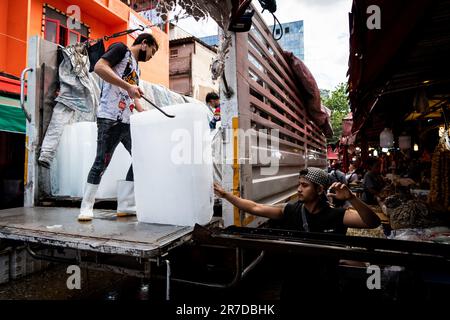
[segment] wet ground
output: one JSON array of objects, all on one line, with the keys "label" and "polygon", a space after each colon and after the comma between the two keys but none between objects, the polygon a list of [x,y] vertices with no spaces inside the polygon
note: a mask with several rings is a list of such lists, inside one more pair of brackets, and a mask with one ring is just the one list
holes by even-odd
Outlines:
[{"label": "wet ground", "polygon": [[[159,302],[164,302],[166,292],[165,271],[164,267],[152,269],[153,277],[150,281],[103,271],[81,269],[81,290],[68,290],[66,283],[68,277],[66,265],[52,263],[46,270],[0,285],[0,300],[117,300],[121,301],[140,300]],[[268,255],[245,278],[234,287],[223,289],[201,287],[172,281],[170,293],[172,302],[187,302],[256,301],[279,301],[287,260],[283,264],[277,256]],[[450,298],[450,283],[445,284],[441,283],[422,285],[413,285],[418,279],[411,277],[404,277],[402,287],[391,286],[400,280],[391,279],[388,286],[383,285],[384,289],[373,292],[368,291],[366,285],[367,271],[363,270],[358,273],[341,273],[341,281],[345,279],[345,284],[340,295],[349,299],[362,298],[380,302],[394,301],[396,299],[407,301],[412,298],[421,300],[439,300]],[[179,260],[173,258],[172,263],[173,277],[184,279],[198,279],[200,275],[205,281],[228,283],[233,277],[233,260],[224,259],[224,255],[220,254],[215,257],[208,253],[210,259],[206,264],[193,250],[179,254]],[[222,260],[220,264],[214,265],[209,262],[217,262],[217,258]]]},{"label": "wet ground", "polygon": [[[0,300],[95,300],[142,300],[165,301],[165,280],[159,277],[149,280],[115,274],[110,272],[81,269],[81,289],[68,290],[66,282],[70,275],[66,273],[67,266],[52,263],[46,270],[0,285]],[[175,301],[192,300],[200,301],[240,299],[249,300],[279,300],[281,284],[281,275],[276,274],[272,263],[266,259],[235,287],[227,289],[208,288],[196,286],[189,284],[182,284],[175,281],[171,282],[171,299]],[[216,281],[227,282],[228,277]],[[162,268],[160,274],[164,275],[164,268]]]}]

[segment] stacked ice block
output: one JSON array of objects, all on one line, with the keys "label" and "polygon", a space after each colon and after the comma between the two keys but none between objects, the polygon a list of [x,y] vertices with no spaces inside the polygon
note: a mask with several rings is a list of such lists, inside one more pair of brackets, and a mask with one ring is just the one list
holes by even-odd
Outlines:
[{"label": "stacked ice block", "polygon": [[[58,196],[82,197],[88,174],[96,156],[97,134],[97,126],[95,122],[78,122],[65,127],[57,152],[56,157],[51,169],[52,185],[52,194]],[[131,164],[131,157],[122,144],[119,144],[108,167],[103,176],[98,190],[96,195],[97,199],[116,198],[117,181],[125,179],[128,169]]]},{"label": "stacked ice block", "polygon": [[131,120],[132,148],[135,183],[135,195],[137,210],[137,219],[141,222],[192,226],[196,223],[205,224],[210,221],[213,211],[213,176],[210,131],[208,121],[208,110],[203,104],[188,103],[164,107],[165,112],[177,115],[172,119],[166,117],[158,111],[154,110],[132,115]]}]

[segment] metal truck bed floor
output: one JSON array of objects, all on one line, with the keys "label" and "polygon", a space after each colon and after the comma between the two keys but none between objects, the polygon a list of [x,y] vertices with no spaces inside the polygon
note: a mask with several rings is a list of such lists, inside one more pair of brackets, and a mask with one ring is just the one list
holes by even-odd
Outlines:
[{"label": "metal truck bed floor", "polygon": [[90,222],[78,222],[77,217],[79,213],[79,208],[62,208],[42,207],[26,208],[22,207],[12,209],[0,210],[0,239],[9,239],[60,247],[91,251],[102,253],[148,258],[159,256],[170,249],[186,242],[191,239],[193,227],[186,227],[169,225],[138,223],[135,217],[116,218],[114,211],[94,210],[94,220]]}]

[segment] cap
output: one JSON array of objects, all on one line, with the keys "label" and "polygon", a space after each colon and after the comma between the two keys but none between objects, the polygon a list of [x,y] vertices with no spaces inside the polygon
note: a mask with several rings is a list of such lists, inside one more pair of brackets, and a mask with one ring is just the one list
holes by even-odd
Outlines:
[{"label": "cap", "polygon": [[300,173],[300,177],[302,177],[313,183],[324,186],[326,189],[329,185],[329,178],[328,173],[321,169],[320,168],[310,167],[311,168],[306,168],[301,170]]}]

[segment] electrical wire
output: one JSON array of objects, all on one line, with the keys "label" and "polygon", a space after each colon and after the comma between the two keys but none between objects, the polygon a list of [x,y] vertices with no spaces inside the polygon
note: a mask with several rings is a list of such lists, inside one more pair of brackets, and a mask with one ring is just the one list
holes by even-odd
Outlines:
[{"label": "electrical wire", "polygon": [[[273,38],[277,41],[281,39],[283,37],[284,33],[282,26],[280,22],[274,13],[275,13],[277,9],[276,0],[259,0],[259,2],[262,8],[263,8],[262,12],[263,14],[265,10],[268,10],[272,15],[274,19],[274,21],[272,33]],[[277,25],[280,27],[281,32],[279,37],[276,37],[275,33]]]},{"label": "electrical wire", "polygon": [[[277,41],[281,39],[284,35],[284,33],[283,28],[277,17],[272,13],[272,14],[274,18],[274,23],[272,33],[273,38]],[[276,24],[277,26],[277,23],[280,28],[280,36],[278,37],[275,36]]]}]

